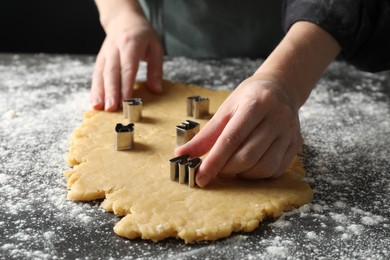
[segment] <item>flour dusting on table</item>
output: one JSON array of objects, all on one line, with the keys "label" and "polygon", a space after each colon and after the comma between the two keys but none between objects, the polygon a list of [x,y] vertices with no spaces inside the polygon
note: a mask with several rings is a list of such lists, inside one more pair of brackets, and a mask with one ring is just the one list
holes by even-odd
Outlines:
[{"label": "flour dusting on table", "polygon": [[[68,149],[68,143],[71,131],[81,123],[83,113],[88,107],[88,95],[94,59],[90,57],[35,55],[0,55],[0,181],[0,255],[6,258],[50,259],[73,258],[108,259],[191,259],[198,258],[221,259],[279,259],[288,258],[387,259],[390,251],[390,73],[369,74],[361,72],[341,62],[332,63],[300,113],[304,143],[302,156],[308,175],[306,179],[315,190],[313,203],[284,214],[276,220],[269,220],[254,232],[250,234],[238,234],[217,242],[186,245],[173,239],[156,244],[139,240],[130,241],[115,236],[112,229],[118,219],[113,215],[105,212],[99,208],[99,202],[87,203],[66,202],[65,179],[61,173],[67,168],[64,158]],[[220,61],[200,61],[177,58],[165,60],[165,79],[205,85],[212,88],[232,88],[256,70],[261,60],[231,59]],[[146,66],[142,66],[139,75],[140,79],[144,78]]]}]

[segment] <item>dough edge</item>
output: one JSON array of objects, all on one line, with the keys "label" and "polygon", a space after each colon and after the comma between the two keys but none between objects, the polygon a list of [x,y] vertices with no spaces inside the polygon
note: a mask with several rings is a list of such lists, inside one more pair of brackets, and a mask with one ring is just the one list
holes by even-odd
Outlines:
[{"label": "dough edge", "polygon": [[[89,200],[104,199],[100,206],[109,211],[117,215],[124,216],[114,227],[114,232],[119,235],[131,239],[139,237],[143,239],[149,239],[153,241],[158,241],[170,237],[177,237],[182,239],[187,243],[204,240],[215,240],[229,236],[233,232],[251,232],[259,226],[259,223],[268,217],[278,217],[285,211],[295,208],[310,202],[313,196],[312,191],[309,185],[300,179],[305,175],[304,167],[297,156],[285,174],[278,180],[264,181],[270,183],[276,183],[280,180],[286,179],[284,183],[285,187],[295,187],[294,192],[288,193],[290,197],[286,199],[282,196],[263,202],[263,205],[254,209],[249,208],[243,217],[225,220],[217,217],[215,221],[189,223],[182,219],[175,221],[166,220],[159,222],[157,216],[150,218],[150,223],[140,223],[139,218],[134,217],[140,212],[132,212],[133,207],[138,206],[132,202],[126,205],[116,201],[127,188],[120,185],[108,185],[107,180],[101,180],[96,187],[92,187],[85,186],[85,178],[81,178],[87,174],[91,174],[92,171],[84,171],[92,164],[88,156],[87,147],[83,147],[84,143],[80,144],[79,140],[91,138],[85,128],[86,125],[96,123],[94,122],[100,115],[108,113],[97,111],[87,111],[84,115],[84,120],[80,127],[76,128],[72,134],[70,150],[67,159],[67,163],[74,168],[65,172],[65,176],[68,181],[67,188],[70,189],[67,199],[88,201]],[[197,86],[187,86],[184,88],[191,88],[193,92],[214,92]],[[164,87],[169,88],[176,88],[176,85],[183,87],[183,84],[175,84],[164,81]],[[217,188],[226,184],[223,179],[214,186],[209,189]],[[110,114],[120,118],[121,112]],[[246,181],[240,180],[240,183],[251,185]],[[137,89],[144,88],[141,83]],[[105,148],[99,147],[91,151]],[[229,92],[225,91],[224,95],[227,96]],[[211,217],[215,217],[217,212]]]}]

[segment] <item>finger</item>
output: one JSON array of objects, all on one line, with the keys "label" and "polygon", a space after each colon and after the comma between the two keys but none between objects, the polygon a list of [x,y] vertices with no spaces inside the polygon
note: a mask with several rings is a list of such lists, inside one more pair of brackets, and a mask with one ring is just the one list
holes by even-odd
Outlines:
[{"label": "finger", "polygon": [[96,59],[95,66],[93,73],[92,80],[90,98],[90,103],[93,109],[97,110],[101,110],[104,109],[104,84],[103,77],[104,59],[103,55],[99,54]]},{"label": "finger", "polygon": [[132,93],[137,73],[139,66],[140,56],[140,52],[139,48],[143,48],[135,42],[130,43],[132,44],[127,44],[122,47],[120,53],[121,75],[121,95],[122,99],[127,99],[132,97]]},{"label": "finger", "polygon": [[279,167],[275,173],[272,177],[275,178],[279,177],[284,174],[284,173],[294,158],[297,154],[301,146],[303,141],[301,136],[298,136],[299,139],[290,144],[281,162]]},{"label": "finger", "polygon": [[274,176],[279,168],[290,143],[290,139],[286,137],[282,137],[276,139],[271,145],[255,166],[248,170],[240,173],[238,176],[249,179],[253,179],[268,178]]},{"label": "finger", "polygon": [[268,119],[264,119],[262,123],[257,126],[257,127],[245,142],[239,149],[236,153],[232,154],[231,158],[229,160],[223,168],[220,173],[223,176],[227,177],[237,175],[237,174],[250,169],[258,163],[260,159],[269,148],[277,136],[274,126]]},{"label": "finger", "polygon": [[162,92],[162,88],[163,66],[163,53],[162,49],[158,43],[154,43],[151,47],[148,52],[147,57],[147,87],[155,93],[160,93]]},{"label": "finger", "polygon": [[236,111],[225,127],[199,169],[199,172],[196,179],[199,186],[203,187],[209,183],[223,168],[234,152],[243,144],[263,118],[262,112],[259,112],[258,106],[251,105],[240,108],[240,104],[245,104],[245,102],[239,104]]},{"label": "finger", "polygon": [[118,106],[120,86],[121,83],[120,78],[121,78],[120,73],[120,61],[119,54],[117,49],[108,52],[105,61],[105,65],[103,74],[104,80],[105,104],[105,110],[111,112],[116,111]]}]

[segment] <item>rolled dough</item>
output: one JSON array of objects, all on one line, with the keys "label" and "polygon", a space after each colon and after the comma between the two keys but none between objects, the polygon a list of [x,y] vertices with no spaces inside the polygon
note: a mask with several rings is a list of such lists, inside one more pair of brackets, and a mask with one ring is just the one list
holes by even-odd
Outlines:
[{"label": "rolled dough", "polygon": [[[147,91],[143,84],[137,84],[133,97],[141,97],[143,102],[143,121],[135,124],[135,149],[128,151],[115,151],[115,125],[120,122],[126,123],[121,112],[109,113],[98,111],[85,112],[83,124],[73,132],[67,163],[74,168],[65,173],[68,183],[68,200],[86,200],[105,199],[100,205],[108,211],[124,217],[115,225],[114,230],[116,234],[130,239],[138,237],[157,241],[170,237],[179,237],[187,243],[200,240],[214,240],[228,236],[233,232],[243,231],[248,232],[254,230],[266,216],[277,217],[283,212],[310,202],[312,195],[311,187],[301,179],[305,172],[300,161],[296,158],[282,177],[272,180],[218,179],[205,188],[192,188],[170,180],[168,160],[174,156],[173,152],[176,144],[175,126],[187,119],[185,100],[187,96],[198,95],[211,98],[210,111],[214,113],[230,92],[226,91],[212,91],[200,87],[164,82],[164,94],[154,95]],[[197,120],[203,126],[207,120]]]}]

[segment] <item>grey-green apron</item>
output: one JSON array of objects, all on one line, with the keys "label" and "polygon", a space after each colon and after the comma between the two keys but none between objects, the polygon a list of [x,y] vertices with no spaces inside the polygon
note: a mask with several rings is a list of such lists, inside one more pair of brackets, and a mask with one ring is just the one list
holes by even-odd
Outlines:
[{"label": "grey-green apron", "polygon": [[183,56],[197,58],[251,57],[266,57],[276,46],[283,36],[281,15],[282,9],[282,0],[165,0],[140,0],[145,12],[160,36],[167,55],[172,56]]}]

